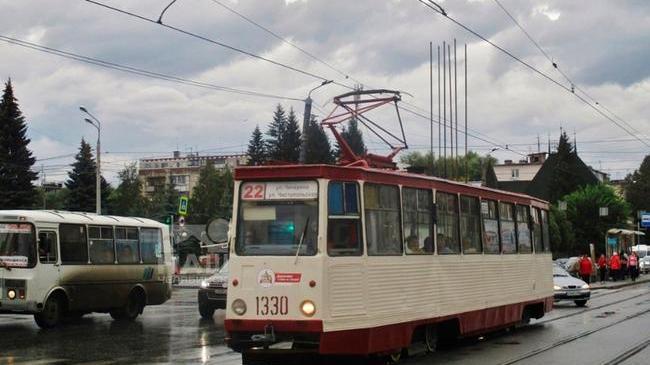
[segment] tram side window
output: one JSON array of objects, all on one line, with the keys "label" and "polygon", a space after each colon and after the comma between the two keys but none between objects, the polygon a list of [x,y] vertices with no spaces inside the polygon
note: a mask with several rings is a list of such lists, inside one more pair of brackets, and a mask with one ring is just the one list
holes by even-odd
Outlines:
[{"label": "tram side window", "polygon": [[432,194],[430,190],[407,188],[402,188],[402,208],[404,224],[405,248],[407,254],[428,254],[433,253],[433,228],[432,211],[433,207]]},{"label": "tram side window", "polygon": [[159,264],[164,262],[161,232],[160,229],[152,228],[141,228],[140,233],[140,242],[142,262],[146,264]]},{"label": "tram side window", "polygon": [[399,188],[395,186],[371,184],[364,184],[364,202],[366,226],[367,248],[368,255],[401,255],[402,253]]},{"label": "tram side window", "polygon": [[90,261],[94,264],[111,264],[115,263],[115,256],[113,227],[107,226],[89,226],[88,229],[89,241]]},{"label": "tram side window", "polygon": [[353,182],[330,182],[328,188],[328,218],[327,241],[327,248],[329,256],[360,256],[363,252],[361,234],[361,229],[359,207],[358,184]]},{"label": "tram side window", "polygon": [[60,240],[61,260],[63,264],[88,264],[88,252],[86,232],[85,226],[72,224],[61,224],[59,227]]},{"label": "tram side window", "polygon": [[499,216],[501,225],[500,229],[502,244],[502,252],[508,254],[517,252],[516,236],[514,210],[514,205],[507,203],[500,203],[499,207]]},{"label": "tram side window", "polygon": [[453,194],[438,192],[436,194],[437,218],[437,235],[436,244],[438,254],[456,254],[460,253],[459,231],[458,204],[458,195]]},{"label": "tram side window", "polygon": [[533,244],[535,252],[539,253],[543,252],[542,229],[541,222],[541,214],[539,208],[533,208],[532,215],[533,240]]},{"label": "tram side window", "polygon": [[481,240],[480,211],[480,203],[478,198],[466,196],[461,196],[460,205],[460,227],[462,248],[464,254],[482,253]]},{"label": "tram side window", "polygon": [[516,205],[516,217],[518,248],[520,253],[532,253],[530,225],[530,216],[529,218],[530,207],[525,205]]},{"label": "tram side window", "polygon": [[542,233],[542,239],[543,247],[545,252],[550,252],[551,249],[550,244],[549,228],[548,211],[546,210],[541,210]]},{"label": "tram side window", "polygon": [[140,263],[140,256],[138,248],[138,229],[134,227],[115,227],[115,240],[118,262],[121,264]]},{"label": "tram side window", "polygon": [[499,227],[497,203],[496,201],[485,200],[481,202],[481,209],[483,220],[483,228],[484,252],[488,254],[500,254],[500,234]]}]

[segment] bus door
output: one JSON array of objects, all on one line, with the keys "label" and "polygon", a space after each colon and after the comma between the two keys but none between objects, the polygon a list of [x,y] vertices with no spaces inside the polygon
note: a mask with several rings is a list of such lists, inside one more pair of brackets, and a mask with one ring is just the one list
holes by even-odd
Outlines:
[{"label": "bus door", "polygon": [[59,279],[59,271],[60,267],[58,243],[58,235],[56,229],[50,228],[38,228],[38,239],[37,243],[38,249],[38,254],[37,277],[33,282],[39,292],[44,294],[48,293],[50,289],[58,283]]}]

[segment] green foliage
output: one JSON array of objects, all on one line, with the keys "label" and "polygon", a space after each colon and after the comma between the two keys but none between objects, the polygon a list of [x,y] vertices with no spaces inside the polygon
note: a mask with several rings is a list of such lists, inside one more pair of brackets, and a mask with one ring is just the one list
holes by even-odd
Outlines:
[{"label": "green foliage", "polygon": [[[363,135],[358,126],[356,119],[350,119],[348,127],[344,127],[341,133],[341,137],[343,137],[350,147],[354,153],[359,156],[363,155],[367,153],[367,149],[363,140]],[[339,153],[340,149],[337,144],[337,156]]]},{"label": "green foliage", "polygon": [[335,162],[334,156],[329,141],[325,132],[321,126],[317,122],[313,115],[308,125],[307,134],[307,141],[305,161],[306,164],[331,164]]},{"label": "green foliage", "polygon": [[568,220],[565,212],[558,209],[555,205],[551,205],[549,213],[549,231],[551,248],[554,258],[574,256],[575,247],[574,249],[575,239],[571,222]]},{"label": "green foliage", "polygon": [[163,222],[171,215],[176,215],[179,201],[179,195],[172,184],[166,184],[161,188],[155,190],[150,200],[147,202],[145,216],[159,221]]},{"label": "green foliage", "polygon": [[231,216],[232,202],[233,178],[231,171],[227,168],[220,171],[215,168],[210,160],[202,169],[200,174],[198,183],[193,192],[189,202],[188,222],[195,224],[206,224],[210,219],[218,217],[224,217],[228,218]]},{"label": "green foliage", "polygon": [[272,160],[286,162],[298,162],[301,142],[301,135],[299,123],[292,108],[287,116],[282,106],[278,104],[274,113],[273,120],[270,124],[267,133],[269,137],[266,144],[269,157]]},{"label": "green foliage", "polygon": [[[481,156],[474,152],[469,151],[467,155],[456,158],[436,158],[434,162],[434,172],[431,171],[431,166],[432,156],[430,152],[423,153],[416,151],[405,154],[400,157],[400,162],[405,165],[408,165],[408,170],[435,176],[444,177],[445,163],[447,164],[447,178],[454,180],[464,181],[466,174],[466,162],[467,164],[469,181],[485,181],[484,176],[489,167],[497,161],[492,156]],[[451,164],[456,164],[455,172],[452,176]]]},{"label": "green foliage", "polygon": [[[579,254],[587,251],[590,243],[595,243],[597,252],[605,252],[605,241],[606,231],[611,228],[617,228],[624,227],[630,215],[630,206],[625,200],[618,196],[612,187],[604,184],[598,184],[594,185],[587,185],[562,198],[567,204],[566,216],[571,223],[575,237],[575,244],[572,254]],[[599,217],[599,213],[599,207],[608,207],[608,216]]]},{"label": "green foliage", "polygon": [[256,166],[263,165],[267,160],[267,152],[265,143],[261,132],[258,125],[256,126],[253,132],[250,140],[248,146],[247,154],[248,156],[248,160],[247,164],[250,166]]},{"label": "green foliage", "polygon": [[643,160],[638,170],[636,170],[632,173],[627,175],[624,181],[625,198],[630,204],[635,212],[638,211],[650,211],[650,155],[647,155]]},{"label": "green foliage", "polygon": [[41,186],[36,188],[36,196],[35,203],[32,209],[65,210],[65,203],[67,199],[68,190],[65,188],[52,189],[48,191]]},{"label": "green foliage", "polygon": [[0,206],[4,209],[29,209],[36,203],[37,193],[33,183],[37,178],[37,173],[31,170],[35,162],[31,152],[27,147],[30,141],[26,136],[27,129],[24,118],[19,108],[17,101],[14,95],[10,79],[6,84],[0,105]]},{"label": "green foliage", "polygon": [[[75,158],[73,165],[73,170],[68,173],[69,179],[64,183],[69,192],[67,197],[65,206],[66,210],[75,211],[92,212],[96,212],[96,164],[93,158],[90,145],[82,139],[79,151]],[[108,198],[111,192],[110,187],[102,175],[101,180],[101,188],[102,210],[104,212],[108,210]]]},{"label": "green foliage", "polygon": [[142,194],[142,186],[141,182],[138,178],[138,174],[136,162],[128,165],[117,174],[121,182],[109,197],[109,203],[111,208],[111,212],[116,215],[127,216],[143,216],[146,212],[146,201]]}]

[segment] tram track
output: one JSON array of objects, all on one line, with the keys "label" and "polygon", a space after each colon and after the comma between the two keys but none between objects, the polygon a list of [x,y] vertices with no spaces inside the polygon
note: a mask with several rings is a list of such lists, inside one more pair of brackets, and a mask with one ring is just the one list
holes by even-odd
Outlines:
[{"label": "tram track", "polygon": [[[570,313],[556,317],[547,319],[542,319],[538,321],[534,322],[534,324],[544,324],[571,317],[592,311],[604,308],[609,306],[618,304],[626,302],[631,300],[638,299],[639,295],[635,296],[633,295],[629,297],[622,299],[607,303],[602,304],[595,306],[590,306],[581,310]],[[606,293],[599,296],[598,299],[604,296],[614,294],[618,292],[614,292],[612,293]]]},{"label": "tram track", "polygon": [[635,344],[621,352],[620,352],[614,357],[610,360],[601,363],[601,365],[616,365],[624,363],[628,359],[632,357],[646,348],[650,345],[650,338],[646,338],[646,339],[642,341]]},{"label": "tram track", "polygon": [[[517,363],[554,349],[581,339],[596,333],[618,325],[624,322],[646,315],[650,314],[647,308],[643,310],[626,316],[620,320],[569,336],[560,339],[554,342],[505,361],[498,364],[501,365],[508,365]],[[623,352],[619,354],[612,360],[611,360],[605,364],[619,364],[626,359],[632,356],[650,345],[650,338],[627,349]],[[639,299],[639,297],[632,298],[626,300]]]}]

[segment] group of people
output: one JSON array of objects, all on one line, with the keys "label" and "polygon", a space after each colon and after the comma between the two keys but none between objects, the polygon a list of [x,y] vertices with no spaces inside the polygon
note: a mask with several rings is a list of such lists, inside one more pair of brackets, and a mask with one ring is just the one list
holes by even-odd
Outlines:
[{"label": "group of people", "polygon": [[[605,254],[601,254],[597,262],[597,266],[600,282],[605,282],[609,276],[613,281],[625,280],[628,275],[633,282],[639,277],[639,257],[635,251],[628,255],[624,252],[619,253],[615,252],[609,258]],[[573,270],[577,272],[583,281],[590,283],[592,275],[595,269],[591,259],[586,253],[576,263],[577,267]]]}]

